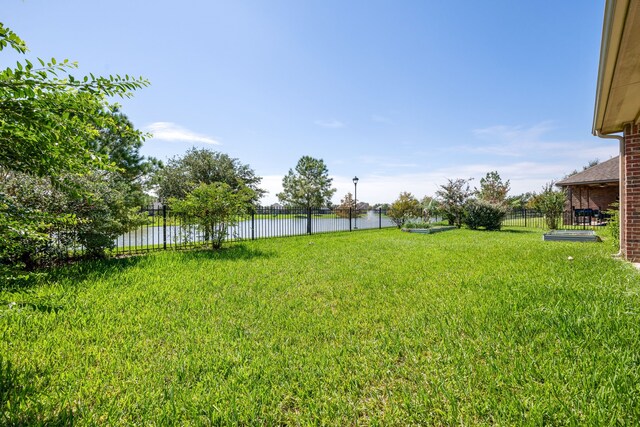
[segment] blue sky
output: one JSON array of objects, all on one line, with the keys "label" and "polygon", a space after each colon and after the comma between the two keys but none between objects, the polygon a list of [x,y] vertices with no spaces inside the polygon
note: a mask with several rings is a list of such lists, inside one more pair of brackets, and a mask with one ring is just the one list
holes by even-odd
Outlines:
[{"label": "blue sky", "polygon": [[[336,202],[353,188],[351,177],[359,176],[358,199],[373,203],[393,201],[402,190],[418,196],[432,195],[447,178],[475,178],[474,185],[488,172],[496,169],[504,179],[511,180],[512,194],[539,190],[543,184],[597,158],[603,161],[617,154],[616,143],[592,137],[591,131],[604,1],[567,0],[563,1],[464,0],[458,1],[295,0],[251,1],[156,1],[4,0],[2,20],[29,44],[29,57],[68,59],[80,62],[78,73],[143,75],[152,85],[136,92],[134,99],[120,101],[123,110],[138,128],[154,133],[145,143],[142,153],[165,160],[195,146],[222,151],[250,165],[263,179],[263,187],[270,192],[263,200],[266,205],[275,202],[283,175],[305,154],[324,159],[337,189]],[[3,53],[4,60],[17,58]]]}]

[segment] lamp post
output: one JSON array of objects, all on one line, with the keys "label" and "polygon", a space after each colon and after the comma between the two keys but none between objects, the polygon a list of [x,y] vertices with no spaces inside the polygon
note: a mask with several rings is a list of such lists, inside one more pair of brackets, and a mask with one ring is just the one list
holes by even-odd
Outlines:
[{"label": "lamp post", "polygon": [[354,185],[354,204],[355,212],[354,229],[357,229],[357,185],[359,180],[357,176],[355,176],[352,181],[353,181]]}]

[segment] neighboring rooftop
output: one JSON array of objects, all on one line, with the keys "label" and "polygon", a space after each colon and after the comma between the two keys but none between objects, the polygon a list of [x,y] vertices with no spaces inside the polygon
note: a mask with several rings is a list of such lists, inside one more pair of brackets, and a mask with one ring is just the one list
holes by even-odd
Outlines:
[{"label": "neighboring rooftop", "polygon": [[619,182],[619,156],[615,157],[591,167],[583,171],[568,177],[556,183],[559,186],[580,185],[595,184]]}]

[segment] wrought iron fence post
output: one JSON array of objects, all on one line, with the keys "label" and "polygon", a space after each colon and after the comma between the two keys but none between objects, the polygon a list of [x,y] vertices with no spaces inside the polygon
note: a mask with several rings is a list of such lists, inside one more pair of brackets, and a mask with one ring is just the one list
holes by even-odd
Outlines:
[{"label": "wrought iron fence post", "polygon": [[254,240],[255,240],[255,209],[252,208],[251,211],[251,239]]},{"label": "wrought iron fence post", "polygon": [[382,227],[382,208],[379,208],[379,229],[383,228]]},{"label": "wrought iron fence post", "polygon": [[527,209],[525,208],[523,209],[524,215],[524,226],[527,227]]},{"label": "wrought iron fence post", "polygon": [[167,232],[166,225],[166,215],[167,213],[166,206],[163,202],[162,208],[163,220],[163,248],[165,251],[167,247],[166,238],[166,230]]},{"label": "wrought iron fence post", "polygon": [[311,208],[309,207],[307,211],[307,234],[311,235],[312,234],[311,219]]}]

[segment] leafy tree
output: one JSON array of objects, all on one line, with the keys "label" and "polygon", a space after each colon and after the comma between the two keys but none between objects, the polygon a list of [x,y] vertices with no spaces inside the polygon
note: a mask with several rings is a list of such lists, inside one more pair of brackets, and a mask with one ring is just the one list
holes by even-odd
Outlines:
[{"label": "leafy tree", "polygon": [[[17,62],[14,68],[10,67],[0,70],[0,173],[1,185],[6,188],[7,180],[22,179],[26,184],[29,179],[46,178],[46,183],[39,182],[38,186],[43,189],[38,200],[37,194],[25,195],[32,202],[26,203],[0,189],[0,263],[27,266],[52,246],[49,232],[54,227],[79,223],[71,218],[75,212],[44,209],[38,207],[51,198],[54,189],[65,187],[61,184],[79,184],[78,174],[88,174],[97,171],[114,171],[118,168],[108,160],[108,155],[94,151],[91,142],[100,138],[101,131],[117,128],[116,106],[108,102],[109,97],[130,97],[133,90],[149,85],[145,79],[118,76],[98,77],[91,75],[79,78],[70,73],[78,64],[64,60],[59,62],[54,57],[48,62],[37,58],[36,65],[28,59]],[[0,22],[0,52],[7,47],[21,54],[27,54],[26,43]],[[76,188],[73,193],[76,198],[88,196]]]},{"label": "leafy tree", "polygon": [[392,221],[400,228],[408,221],[418,218],[422,215],[422,207],[416,198],[410,192],[401,192],[397,200],[393,202],[387,212],[387,214]]},{"label": "leafy tree", "polygon": [[557,229],[564,211],[565,197],[565,192],[561,190],[555,190],[553,181],[544,185],[542,192],[534,196],[531,201],[531,204],[533,208],[541,212],[545,217],[546,224],[549,229]]},{"label": "leafy tree", "polygon": [[501,204],[505,202],[508,193],[510,189],[510,181],[503,182],[498,172],[497,171],[493,171],[486,174],[486,176],[480,180],[480,189],[476,189],[476,193],[479,199],[487,201],[496,204]]},{"label": "leafy tree", "polygon": [[331,188],[332,180],[328,175],[328,170],[323,160],[313,158],[309,156],[302,156],[297,164],[295,170],[290,169],[288,173],[283,179],[283,191],[277,195],[278,199],[285,205],[309,209],[314,208],[319,208],[330,205],[332,197],[337,189]]},{"label": "leafy tree", "polygon": [[[148,85],[147,80],[118,76],[98,77],[91,75],[76,79],[70,72],[78,64],[65,60],[59,62],[52,58],[48,63],[38,58],[36,66],[27,59],[17,63],[15,68],[6,68],[0,72],[0,168],[42,176],[55,176],[64,172],[86,172],[96,165],[104,169],[109,167],[105,159],[92,151],[87,143],[98,137],[101,129],[115,127],[114,116],[106,113],[115,111],[117,107],[108,103],[106,98],[111,96],[130,97],[131,91]],[[0,50],[9,47],[21,54],[27,53],[26,43],[0,22]]]},{"label": "leafy tree", "polygon": [[205,234],[205,239],[210,241],[213,249],[220,248],[229,231],[229,227],[236,225],[239,219],[250,208],[255,197],[255,192],[246,186],[236,191],[228,184],[223,182],[214,182],[212,183],[201,183],[183,199],[171,198],[168,203],[178,215],[183,215],[187,220],[196,222]]},{"label": "leafy tree", "polygon": [[458,227],[461,227],[464,219],[465,209],[465,204],[469,198],[473,195],[473,191],[470,190],[469,180],[463,179],[458,179],[454,180],[448,179],[446,184],[440,186],[440,189],[435,193],[440,202],[441,210],[449,223]]},{"label": "leafy tree", "polygon": [[185,197],[201,184],[226,183],[232,191],[239,191],[247,187],[253,194],[252,202],[257,203],[265,191],[258,187],[262,179],[247,165],[243,164],[237,159],[220,152],[204,149],[198,149],[193,147],[182,157],[176,156],[169,160],[166,166],[158,169],[152,181],[157,185],[157,193],[161,200],[167,200],[171,198],[181,199]]}]

